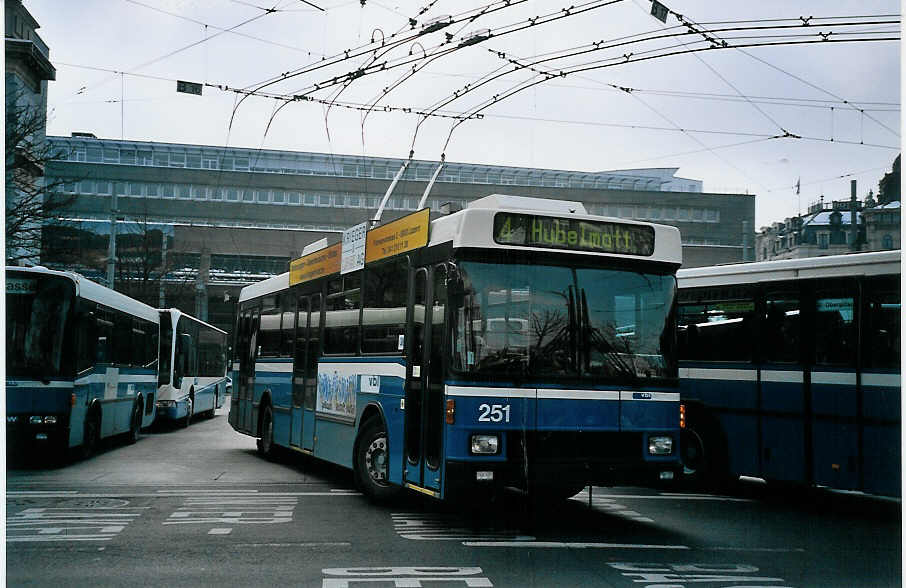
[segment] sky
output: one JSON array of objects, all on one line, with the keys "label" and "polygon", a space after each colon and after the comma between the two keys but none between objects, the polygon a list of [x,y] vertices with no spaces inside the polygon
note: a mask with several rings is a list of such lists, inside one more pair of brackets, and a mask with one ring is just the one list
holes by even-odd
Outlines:
[{"label": "sky", "polygon": [[[676,175],[704,181],[704,191],[756,194],[756,229],[803,211],[819,200],[848,199],[853,179],[860,199],[876,187],[901,149],[899,3],[895,0],[840,1],[770,0],[731,3],[724,0],[669,0],[666,24],[650,15],[651,0],[418,0],[35,0],[23,0],[37,22],[57,73],[49,85],[48,134],[67,136],[78,130],[103,138],[405,158],[414,150],[414,158],[540,168],[595,171],[656,167],[680,168]],[[201,96],[175,92],[177,79],[205,84]],[[440,30],[418,34],[431,19],[453,23]],[[464,39],[491,37],[460,47]]]}]

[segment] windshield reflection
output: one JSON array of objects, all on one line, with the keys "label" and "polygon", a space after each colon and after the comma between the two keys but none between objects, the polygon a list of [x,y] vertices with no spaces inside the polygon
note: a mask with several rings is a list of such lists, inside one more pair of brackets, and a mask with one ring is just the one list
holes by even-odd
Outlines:
[{"label": "windshield reflection", "polygon": [[464,292],[454,300],[452,365],[455,370],[477,376],[527,376],[545,378],[578,378],[638,381],[644,379],[676,377],[676,367],[673,348],[673,308],[676,288],[674,276],[620,270],[520,264],[493,264],[463,261],[459,265]]}]

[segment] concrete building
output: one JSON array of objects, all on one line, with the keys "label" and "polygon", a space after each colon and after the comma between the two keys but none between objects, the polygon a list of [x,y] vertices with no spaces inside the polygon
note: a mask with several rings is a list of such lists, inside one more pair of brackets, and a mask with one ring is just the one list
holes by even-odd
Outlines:
[{"label": "concrete building", "polygon": [[[35,162],[31,154],[39,152],[44,144],[48,81],[55,80],[55,69],[49,59],[49,48],[35,31],[40,26],[19,0],[7,0],[4,6],[5,28],[5,76],[6,176],[5,205],[8,212],[14,210],[25,201],[28,207],[41,205],[41,188],[44,184],[44,168],[42,162]],[[27,242],[10,246],[15,250],[7,252],[7,259],[18,259],[22,262],[37,263],[39,244]],[[37,220],[26,216],[28,221],[22,228],[22,232],[35,231]]]},{"label": "concrete building", "polygon": [[[48,165],[48,174],[66,181],[62,192],[76,196],[62,226],[48,227],[48,244],[41,258],[44,265],[74,267],[103,280],[98,263],[104,259],[113,205],[118,222],[117,250],[137,252],[138,235],[153,230],[170,270],[168,280],[177,274],[194,283],[195,297],[207,297],[207,321],[229,328],[230,300],[235,301],[240,286],[287,269],[289,260],[300,255],[304,246],[323,237],[336,242],[342,230],[371,218],[404,159],[98,139],[82,132],[70,137],[51,137],[52,143],[66,155]],[[681,228],[686,267],[753,259],[754,195],[702,193],[702,181],[676,177],[676,168],[589,172],[523,168],[446,162],[426,203],[435,212],[444,201],[459,206],[493,193],[582,201],[591,213],[671,224]],[[413,212],[439,162],[413,160],[398,183],[383,215],[385,221]],[[180,306],[198,314],[203,305],[184,302]],[[167,293],[154,304],[173,305]]]}]

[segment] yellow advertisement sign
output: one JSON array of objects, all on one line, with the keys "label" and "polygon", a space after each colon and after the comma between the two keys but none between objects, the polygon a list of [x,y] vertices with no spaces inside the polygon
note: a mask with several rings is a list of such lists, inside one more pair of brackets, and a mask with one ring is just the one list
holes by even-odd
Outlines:
[{"label": "yellow advertisement sign", "polygon": [[335,245],[316,251],[292,261],[290,267],[290,285],[294,285],[339,272],[341,263],[341,251],[342,243],[336,243]]},{"label": "yellow advertisement sign", "polygon": [[365,253],[365,262],[370,263],[427,245],[430,220],[430,209],[426,208],[412,214],[371,230],[367,234]]}]

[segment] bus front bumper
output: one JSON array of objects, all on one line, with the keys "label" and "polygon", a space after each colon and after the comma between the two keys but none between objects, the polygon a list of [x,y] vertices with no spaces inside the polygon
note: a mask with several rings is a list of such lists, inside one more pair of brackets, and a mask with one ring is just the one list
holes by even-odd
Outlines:
[{"label": "bus front bumper", "polygon": [[157,418],[168,420],[177,420],[183,418],[187,415],[188,404],[186,400],[181,401],[165,400],[159,400],[156,402],[157,412]]},{"label": "bus front bumper", "polygon": [[67,415],[50,415],[6,414],[6,428],[7,456],[27,459],[31,457],[30,453],[36,451],[44,449],[55,450],[68,448],[70,431]]}]

